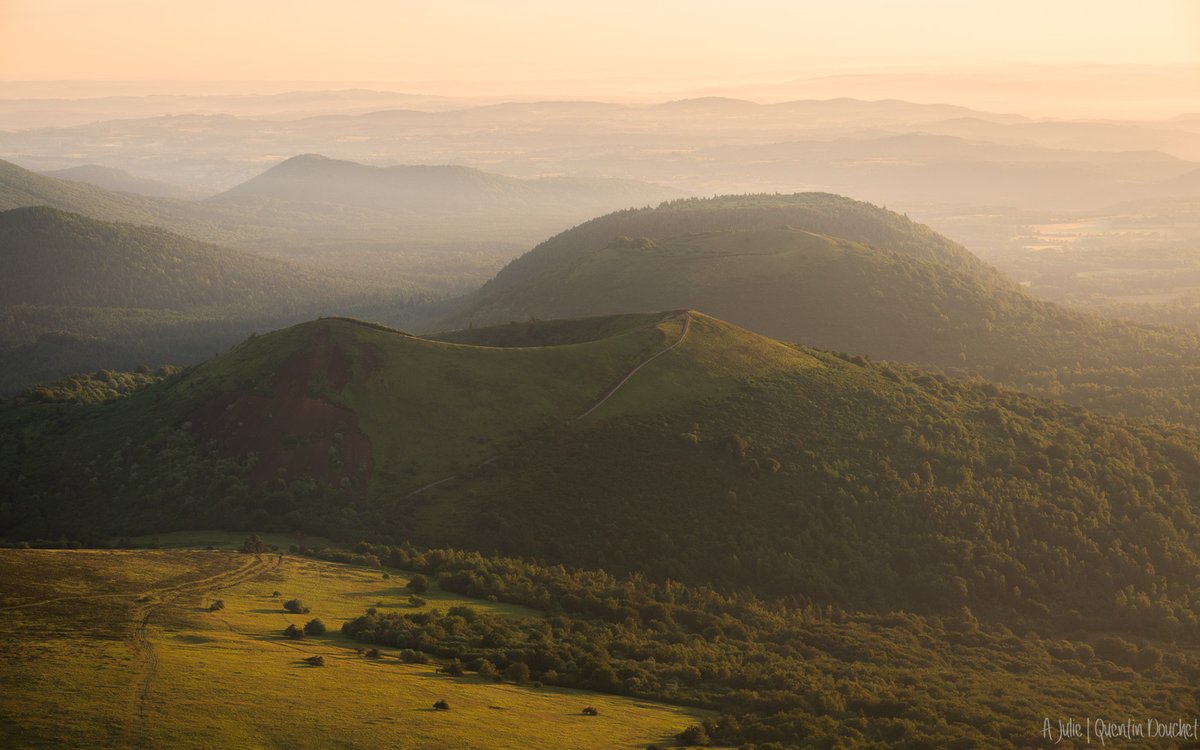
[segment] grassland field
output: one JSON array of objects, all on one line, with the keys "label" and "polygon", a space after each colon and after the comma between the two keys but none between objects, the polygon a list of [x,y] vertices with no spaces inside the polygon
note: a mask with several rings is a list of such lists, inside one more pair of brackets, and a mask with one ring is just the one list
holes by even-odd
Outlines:
[{"label": "grassland field", "polygon": [[[366,658],[340,631],[341,624],[372,608],[413,611],[405,571],[382,571],[271,553],[256,555],[233,552],[231,535],[192,533],[158,537],[159,550],[0,550],[0,746],[7,748],[113,747],[186,748],[632,748],[674,744],[672,735],[703,718],[702,711],[566,689],[492,682],[475,676],[451,677],[437,671],[438,664],[407,664],[386,648],[381,659]],[[461,605],[514,617],[540,617],[540,613],[515,606],[460,597],[432,587],[422,595],[428,609]],[[289,641],[282,632],[290,623],[300,627],[317,617],[328,626],[328,635]],[[300,615],[285,612],[282,602],[299,597],[312,612]],[[305,657],[324,656],[324,667],[309,666]],[[438,699],[449,702],[449,712],[431,708]],[[224,610],[208,610],[216,598],[225,602]],[[599,716],[582,715],[585,706],[598,708]],[[192,543],[226,548],[173,547]]]}]

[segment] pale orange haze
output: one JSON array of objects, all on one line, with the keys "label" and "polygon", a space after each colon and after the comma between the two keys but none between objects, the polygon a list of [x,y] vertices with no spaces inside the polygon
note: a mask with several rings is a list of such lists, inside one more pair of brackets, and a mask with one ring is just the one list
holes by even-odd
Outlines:
[{"label": "pale orange haze", "polygon": [[[1200,110],[1200,0],[929,0],[901,3],[890,0],[741,0],[614,0],[579,2],[568,0],[353,0],[0,0],[0,81],[223,81],[230,90],[272,81],[373,84],[428,94],[510,97],[648,98],[671,93],[757,93],[759,99],[805,96],[830,90],[848,95],[887,94],[893,85],[899,97],[983,105],[1004,106],[1004,91],[1020,93],[1022,69],[1070,71],[1079,63],[1127,66],[1137,80],[1129,88],[1146,112],[1123,112],[1127,117]],[[1104,115],[1105,76],[1073,77],[1075,107]],[[860,91],[863,77],[905,72],[905,83],[874,80]],[[939,97],[936,79],[939,74],[956,75],[959,83]],[[839,84],[812,84],[849,71],[858,75]],[[976,73],[991,82],[973,89],[970,82]],[[1040,98],[1050,107],[1060,97],[1052,91]]]}]

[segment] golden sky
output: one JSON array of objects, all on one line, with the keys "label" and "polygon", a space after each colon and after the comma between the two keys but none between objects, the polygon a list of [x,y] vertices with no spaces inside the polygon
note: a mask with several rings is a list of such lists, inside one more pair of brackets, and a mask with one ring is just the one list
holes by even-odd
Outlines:
[{"label": "golden sky", "polygon": [[1021,63],[1200,64],[1200,0],[821,0],[587,0],[183,0],[0,0],[0,80],[376,81],[420,87],[426,93],[473,93],[498,87],[517,95],[577,86],[583,96],[593,87],[620,85],[668,89],[806,77],[850,69],[891,67],[1004,65]]}]

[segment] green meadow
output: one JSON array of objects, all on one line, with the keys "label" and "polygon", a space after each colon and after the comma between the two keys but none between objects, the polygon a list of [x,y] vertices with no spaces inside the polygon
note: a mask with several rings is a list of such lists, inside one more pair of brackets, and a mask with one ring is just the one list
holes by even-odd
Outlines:
[{"label": "green meadow", "polygon": [[[258,556],[225,550],[159,549],[120,551],[0,550],[0,642],[4,643],[6,666],[0,673],[0,743],[7,747],[47,748],[105,746],[160,748],[260,747],[369,748],[631,748],[673,744],[672,735],[703,718],[701,711],[559,688],[493,682],[476,676],[452,677],[438,672],[438,664],[407,664],[386,648],[378,659],[359,653],[360,644],[341,637],[340,626],[372,606],[384,612],[463,606],[512,617],[540,617],[531,609],[451,595],[434,586],[421,595],[424,605],[411,604],[406,575],[270,553]],[[327,635],[291,641],[282,634],[289,623],[301,627],[315,617],[328,625]],[[298,597],[311,612],[290,615],[281,604]],[[324,666],[310,666],[303,659],[323,656]],[[432,709],[439,699],[450,704],[447,712]],[[581,714],[588,705],[598,710],[596,717]],[[224,609],[209,610],[216,599],[224,601]],[[220,544],[228,538],[201,534]]]}]

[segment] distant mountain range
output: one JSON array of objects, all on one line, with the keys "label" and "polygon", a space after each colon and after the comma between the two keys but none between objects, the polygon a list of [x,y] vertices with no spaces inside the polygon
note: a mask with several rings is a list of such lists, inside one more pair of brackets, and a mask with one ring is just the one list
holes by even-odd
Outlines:
[{"label": "distant mountain range", "polygon": [[289,159],[233,190],[202,201],[133,194],[32,172],[0,160],[0,209],[44,205],[102,220],[157,226],[196,239],[262,255],[306,261],[337,275],[364,272],[398,287],[419,287],[435,293],[474,287],[523,249],[542,238],[601,213],[628,207],[651,205],[683,195],[679,191],[629,180],[551,178],[525,181],[462,167],[428,166],[377,168],[309,155]]},{"label": "distant mountain range", "polygon": [[507,177],[461,166],[410,166],[376,167],[310,154],[292,158],[208,201],[217,205],[242,205],[249,201],[279,201],[312,206],[350,206],[379,212],[456,215],[467,217],[523,212],[532,216],[594,214],[608,207],[645,205],[680,196],[679,192],[630,180],[589,180],[558,178],[530,180]]},{"label": "distant mountain range", "polygon": [[[173,117],[93,123],[65,129],[12,131],[0,136],[0,153],[20,154],[31,164],[61,165],[63,140],[72,142],[75,155],[174,183],[185,182],[216,194],[261,173],[264,144],[275,154],[321,153],[337,159],[376,164],[383,153],[417,164],[458,164],[516,177],[567,175],[582,179],[618,177],[657,184],[694,194],[819,190],[846,194],[915,211],[948,205],[1005,206],[1020,209],[1083,210],[1160,194],[1155,186],[1200,166],[1200,139],[1186,116],[1159,122],[1042,120],[951,105],[896,100],[812,99],[766,104],[724,97],[697,97],[645,106],[588,101],[510,102],[484,106],[383,106],[368,112],[353,108],[305,118],[234,117],[203,111]],[[117,163],[108,161],[114,139],[128,144]]]}]

